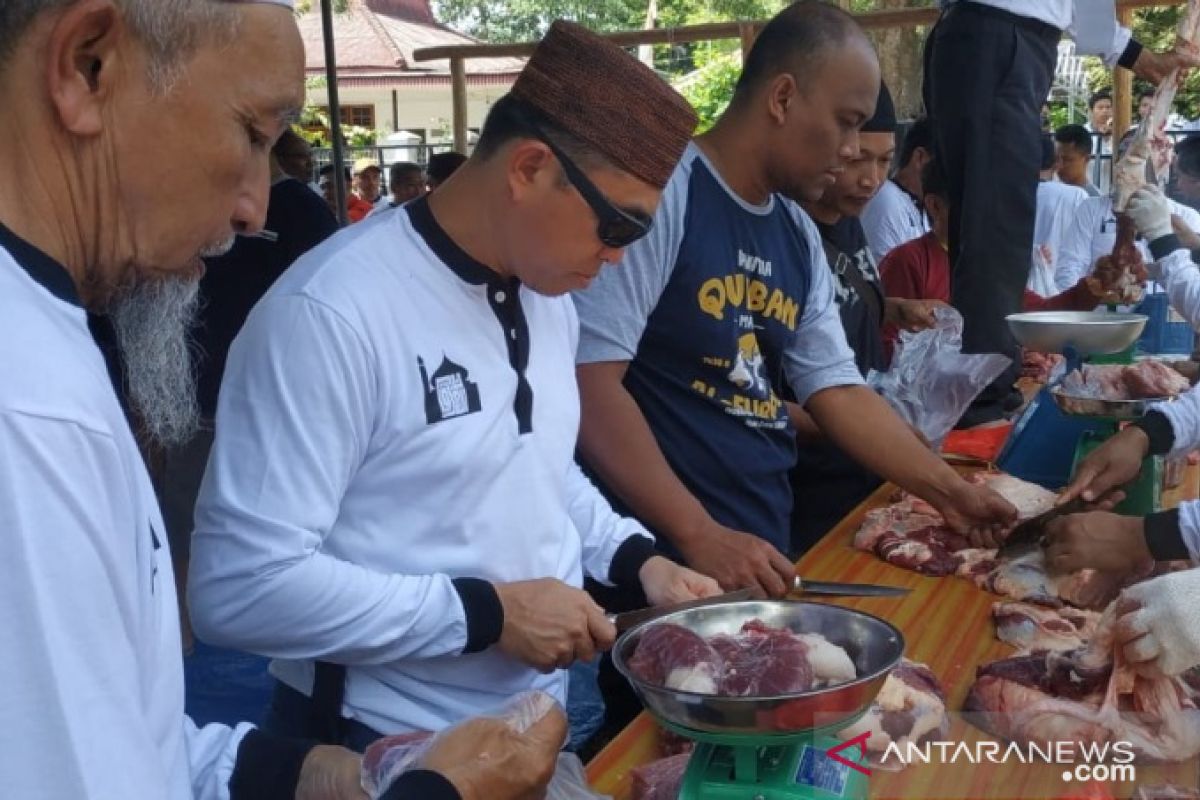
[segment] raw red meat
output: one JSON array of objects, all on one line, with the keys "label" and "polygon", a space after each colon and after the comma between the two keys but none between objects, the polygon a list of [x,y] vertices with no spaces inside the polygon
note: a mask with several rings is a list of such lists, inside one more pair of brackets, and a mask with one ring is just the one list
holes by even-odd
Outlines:
[{"label": "raw red meat", "polygon": [[1065,606],[1057,609],[1050,609],[1022,602],[998,602],[993,605],[993,617],[999,639],[1027,651],[1068,651],[1080,648],[1095,630],[1100,614],[1096,612],[1081,610]]},{"label": "raw red meat", "polygon": [[900,769],[903,765],[882,760],[882,755],[893,742],[905,748],[909,742],[918,744],[924,741],[942,738],[948,730],[949,722],[946,712],[944,693],[936,677],[927,666],[906,659],[889,675],[879,693],[863,718],[853,725],[837,733],[844,741],[868,732],[867,755],[872,766],[884,769]]},{"label": "raw red meat", "polygon": [[734,635],[720,634],[706,640],[688,629],[668,623],[652,626],[643,635],[629,663],[630,670],[641,679],[649,683],[681,690],[732,697],[764,697],[803,693],[815,687],[855,679],[855,668],[845,651],[816,634],[797,634],[789,630],[771,627],[759,620],[750,620]]},{"label": "raw red meat", "polygon": [[1012,741],[1041,743],[1063,741],[1102,743],[1112,741],[1129,742],[1144,761],[1181,761],[1200,753],[1200,715],[1188,684],[1177,678],[1142,679],[1113,658],[1113,614],[1110,610],[1097,623],[1095,635],[1086,647],[1067,653],[1051,652],[1020,656],[981,666],[963,709],[976,716],[971,720],[982,729]]},{"label": "raw red meat", "polygon": [[738,636],[717,635],[710,640],[710,644],[724,659],[724,670],[721,677],[719,692],[722,696],[764,697],[805,692],[813,687],[814,679],[813,668],[809,661],[807,646],[790,631],[769,627],[757,620],[746,623]]},{"label": "raw red meat", "polygon": [[1186,391],[1191,387],[1188,379],[1166,364],[1150,359],[1144,359],[1133,365],[1084,365],[1081,370],[1072,371],[1061,384],[1060,393],[1067,398],[1096,399],[1119,401],[1171,397]]},{"label": "raw red meat", "polygon": [[631,773],[631,800],[677,800],[682,786],[683,779],[690,757],[690,752],[657,760],[635,768]]},{"label": "raw red meat", "polygon": [[1024,350],[1021,376],[1042,383],[1048,382],[1055,367],[1063,361],[1063,355],[1042,353],[1030,350]]},{"label": "raw red meat", "polygon": [[629,664],[630,671],[648,683],[669,688],[717,695],[724,668],[724,660],[708,641],[691,630],[675,624],[664,623],[652,626],[643,633]]}]

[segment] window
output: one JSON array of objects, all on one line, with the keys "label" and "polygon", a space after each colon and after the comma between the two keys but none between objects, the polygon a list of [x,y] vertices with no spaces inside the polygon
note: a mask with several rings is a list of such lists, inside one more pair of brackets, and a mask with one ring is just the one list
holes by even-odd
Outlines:
[{"label": "window", "polygon": [[[343,126],[356,126],[374,130],[375,126],[375,107],[371,105],[342,105],[340,109],[340,121]],[[329,113],[328,106],[321,109],[327,117]]]}]

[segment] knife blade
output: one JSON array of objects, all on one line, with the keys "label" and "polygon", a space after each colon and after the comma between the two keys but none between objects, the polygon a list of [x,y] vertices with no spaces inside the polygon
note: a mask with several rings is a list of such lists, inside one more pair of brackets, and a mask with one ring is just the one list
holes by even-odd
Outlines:
[{"label": "knife blade", "polygon": [[1009,558],[1029,551],[1039,546],[1047,524],[1058,517],[1082,512],[1086,510],[1087,504],[1082,498],[1077,497],[1065,504],[1054,508],[1018,523],[1009,534],[998,550],[998,557]]},{"label": "knife blade", "polygon": [[802,578],[795,576],[793,593],[834,596],[887,597],[902,596],[911,592],[910,588],[881,585],[819,581]]},{"label": "knife blade", "polygon": [[649,607],[627,612],[608,615],[608,619],[617,629],[619,634],[641,623],[681,611],[754,599],[756,594],[750,589],[740,590],[710,597],[676,604]]}]

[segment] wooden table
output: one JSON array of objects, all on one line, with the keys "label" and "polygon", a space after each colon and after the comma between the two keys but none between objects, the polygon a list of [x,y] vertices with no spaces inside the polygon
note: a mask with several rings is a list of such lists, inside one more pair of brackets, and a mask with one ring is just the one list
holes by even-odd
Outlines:
[{"label": "wooden table", "polygon": [[[889,565],[871,554],[852,549],[851,542],[866,511],[884,505],[894,489],[886,485],[851,513],[796,564],[800,574],[814,579],[875,583],[911,587],[912,593],[902,599],[865,598],[840,600],[838,604],[877,615],[901,629],[906,639],[906,657],[927,664],[942,682],[951,712],[959,710],[974,679],[977,665],[1012,655],[1014,649],[996,639],[991,616],[991,607],[999,598],[958,577],[932,578]],[[1062,781],[1062,767],[1013,764],[945,767],[934,764],[911,766],[899,773],[874,772],[870,780],[872,798],[903,800],[1033,798],[1065,798],[1081,796]],[[643,713],[588,764],[587,774],[593,788],[620,800],[630,798],[629,771],[658,757],[658,729],[648,714]],[[1195,763],[1138,769],[1138,784],[1170,782],[1196,787],[1197,767]],[[1164,494],[1164,505],[1170,507],[1185,499],[1200,498],[1200,468],[1190,465],[1180,487]],[[991,738],[959,719],[954,719],[948,740],[972,742]],[[1128,797],[1132,787],[1114,787],[1115,797]]]}]

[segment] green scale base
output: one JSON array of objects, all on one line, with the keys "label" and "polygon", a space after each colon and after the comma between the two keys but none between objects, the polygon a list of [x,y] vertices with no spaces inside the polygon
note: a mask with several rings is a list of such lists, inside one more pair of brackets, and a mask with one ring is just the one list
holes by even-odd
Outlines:
[{"label": "green scale base", "polygon": [[[838,798],[865,800],[868,796],[868,776],[830,757],[827,751],[843,742],[822,729],[786,734],[714,734],[683,728],[660,719],[661,724],[673,731],[697,742],[682,784],[679,800],[831,800]],[[848,748],[837,755],[866,767],[857,748]],[[851,720],[840,722],[838,730],[852,724]]]}]

